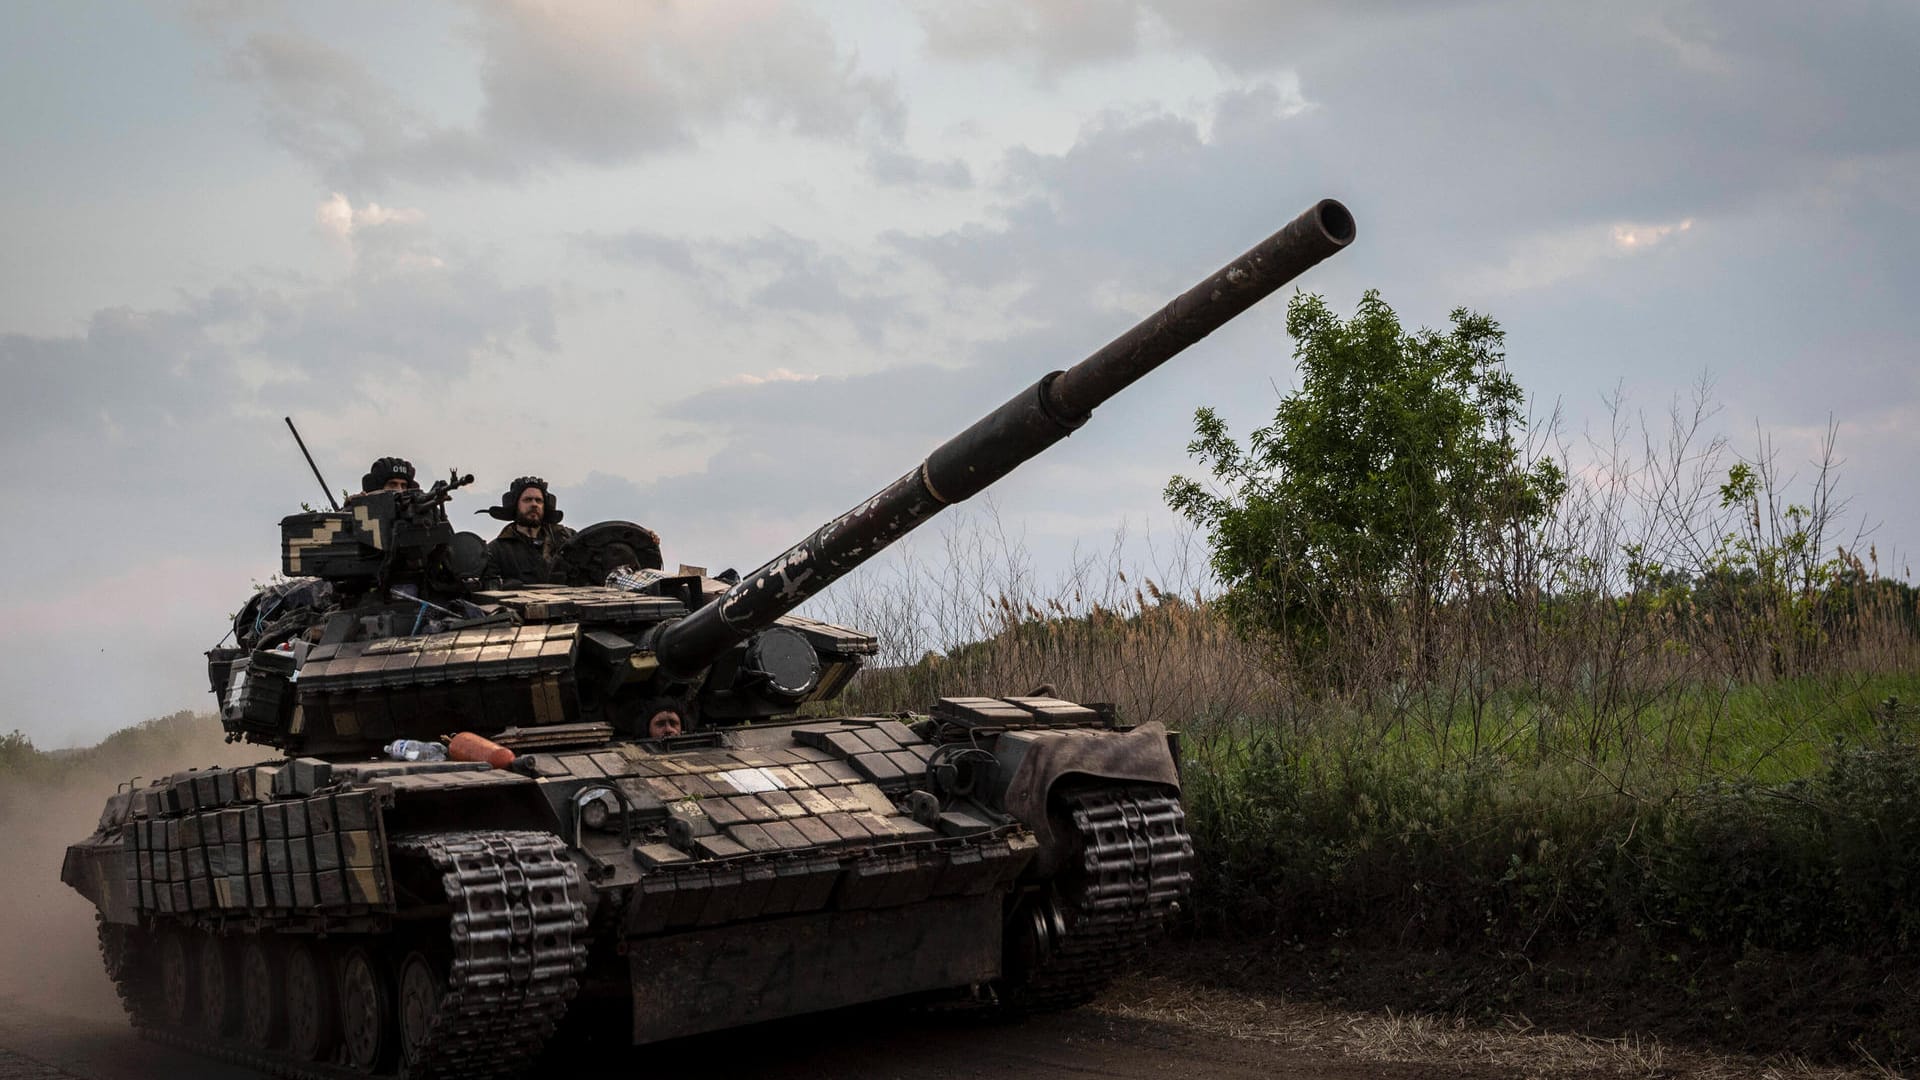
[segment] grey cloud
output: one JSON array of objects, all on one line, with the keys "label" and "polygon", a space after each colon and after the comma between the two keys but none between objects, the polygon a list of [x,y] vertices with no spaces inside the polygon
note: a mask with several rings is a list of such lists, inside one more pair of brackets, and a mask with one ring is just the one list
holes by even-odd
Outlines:
[{"label": "grey cloud", "polygon": [[1056,325],[1110,325],[1101,297],[1119,290],[1169,297],[1273,229],[1303,206],[1279,205],[1265,187],[1287,190],[1269,171],[1263,176],[1233,147],[1207,143],[1195,121],[1162,113],[1136,117],[1108,114],[1090,123],[1071,147],[1056,155],[1016,149],[1005,157],[1001,190],[1007,194],[994,225],[972,225],[933,235],[891,234],[887,241],[903,255],[926,261],[955,283],[979,288],[1017,283],[1025,289],[1013,312]]},{"label": "grey cloud", "polygon": [[[1010,152],[1001,169],[996,220],[933,235],[889,237],[902,256],[925,260],[957,285],[1019,284],[1015,311],[1084,331],[1092,343],[1126,326],[1135,296],[1148,305],[1197,279],[1324,193],[1346,199],[1360,221],[1360,243],[1301,282],[1345,310],[1364,287],[1380,285],[1410,325],[1439,324],[1460,303],[1489,311],[1510,327],[1513,368],[1546,409],[1563,397],[1581,418],[1618,379],[1655,404],[1705,370],[1718,371],[1731,425],[1816,426],[1839,410],[1861,479],[1886,498],[1876,462],[1902,452],[1876,402],[1913,399],[1920,344],[1920,208],[1910,195],[1920,181],[1915,114],[1898,104],[1920,95],[1920,73],[1893,64],[1919,18],[1888,18],[1883,37],[1851,59],[1827,42],[1873,37],[1848,11],[1838,32],[1810,29],[1806,55],[1782,54],[1802,31],[1800,15],[1754,26],[1708,20],[1685,31],[1713,51],[1695,54],[1637,27],[1608,27],[1558,12],[1467,7],[1426,17],[1418,31],[1344,43],[1346,62],[1303,66],[1304,112],[1273,85],[1254,83],[1225,92],[1201,119],[1153,113],[1100,116],[1062,153]],[[1270,416],[1273,397],[1246,388],[1288,383],[1290,345],[1277,328],[1278,298],[1222,332],[1209,358],[1157,383],[1195,403],[1222,405],[1242,430]],[[1145,446],[1181,445],[1191,408],[1152,408],[1129,395],[1112,406]],[[1692,225],[1631,253],[1611,238],[1616,224]],[[1885,501],[1877,509],[1906,543],[1920,533],[1920,516]]]},{"label": "grey cloud", "polygon": [[308,376],[311,383],[323,383],[360,374],[394,374],[410,371],[437,378],[463,373],[478,356],[510,354],[523,348],[551,351],[557,347],[552,298],[544,287],[505,287],[488,272],[468,266],[423,268],[353,280],[342,288],[291,298],[277,294],[261,299],[255,311],[263,326],[249,347]]},{"label": "grey cloud", "polygon": [[[369,189],[394,180],[512,180],[567,164],[616,165],[690,145],[702,130],[739,121],[790,131],[805,137],[861,143],[897,152],[905,109],[892,83],[856,72],[820,19],[795,6],[777,6],[750,18],[728,18],[702,6],[572,6],[475,4],[472,39],[479,55],[480,113],[472,127],[446,122],[423,111],[341,49],[311,35],[273,30],[245,32],[228,46],[231,73],[260,89],[268,132],[335,184]],[[208,18],[200,23],[224,41],[232,21]]]},{"label": "grey cloud", "polygon": [[781,7],[752,18],[698,25],[697,9],[626,9],[627,14],[605,19],[528,5],[503,7],[488,5],[476,9],[481,13],[482,85],[487,97],[482,127],[520,145],[548,147],[567,157],[606,164],[690,139],[695,126],[741,113],[818,138],[849,138],[870,127],[890,136],[899,134],[903,109],[892,86],[851,72],[825,24],[797,8]]},{"label": "grey cloud", "polygon": [[[1391,179],[1401,200],[1422,213],[1480,227],[1543,228],[1557,222],[1700,213],[1743,204],[1757,195],[1803,187],[1855,156],[1896,154],[1920,145],[1920,112],[1908,107],[1919,89],[1911,57],[1920,53],[1920,8],[1889,3],[1753,4],[1721,0],[1679,6],[1647,3],[1580,8],[1514,2],[1269,4],[1251,0],[1144,0],[1007,2],[923,8],[931,52],[952,55],[951,23],[996,28],[973,52],[1047,70],[1074,63],[1085,47],[1082,35],[1039,32],[1050,21],[1081,28],[1146,19],[1241,79],[1294,75],[1315,109],[1284,138],[1285,157],[1319,163],[1322,172]],[[1101,58],[1133,54],[1117,45]]]},{"label": "grey cloud", "polygon": [[974,185],[971,171],[964,161],[957,159],[938,161],[917,157],[897,148],[883,147],[870,152],[867,163],[868,174],[878,182],[892,186],[931,187],[959,190],[970,189]]},{"label": "grey cloud", "polygon": [[317,167],[330,184],[364,187],[394,172],[424,172],[430,179],[463,174],[499,179],[521,176],[524,164],[488,150],[470,133],[444,129],[407,104],[351,55],[315,38],[290,32],[260,31],[248,34],[227,49],[228,74],[260,90],[263,123],[268,133],[296,156]]},{"label": "grey cloud", "polygon": [[[1046,335],[1005,335],[956,356],[968,367],[725,388],[694,397],[675,411],[725,440],[708,474],[646,489],[693,499],[702,488],[738,486],[771,506],[831,511],[806,493],[807,460],[865,461],[882,475],[926,450],[925,442],[982,411],[1040,372],[1073,361],[1324,194],[1346,198],[1361,220],[1361,243],[1301,282],[1345,309],[1364,287],[1379,285],[1411,325],[1439,324],[1455,304],[1485,308],[1509,325],[1515,373],[1545,401],[1569,397],[1579,414],[1618,378],[1656,402],[1704,369],[1739,372],[1723,389],[1731,413],[1777,425],[1815,423],[1826,410],[1907,388],[1886,371],[1911,371],[1920,318],[1903,298],[1920,284],[1920,234],[1910,196],[1920,156],[1910,153],[1911,115],[1875,125],[1913,80],[1885,62],[1904,47],[1903,24],[1887,28],[1892,47],[1867,49],[1855,74],[1817,31],[1807,57],[1780,53],[1800,33],[1799,16],[1735,27],[1714,7],[1679,25],[1496,5],[1459,5],[1412,14],[1391,4],[1352,15],[1316,8],[1327,34],[1299,47],[1306,109],[1275,85],[1255,81],[1225,92],[1200,119],[1150,111],[1099,116],[1063,152],[1010,151],[995,180],[1001,200],[991,220],[932,235],[887,237],[902,261],[934,268],[955,286],[1018,286],[1012,313],[1048,327]],[[1223,405],[1241,429],[1270,416],[1275,397],[1248,387],[1286,386],[1290,364],[1276,299],[1220,333],[1206,352],[1118,401],[1074,443],[1117,461],[1160,461],[1177,471],[1193,404]],[[1686,218],[1698,226],[1649,250],[1623,255],[1607,232],[1616,223],[1672,224]],[[1572,263],[1485,273],[1537,244]],[[1530,290],[1525,276],[1536,269],[1559,287]],[[1256,39],[1266,10],[1240,9]],[[774,461],[765,446],[805,448]]]},{"label": "grey cloud", "polygon": [[[1,634],[14,654],[32,660],[0,671],[0,695],[9,703],[0,727],[22,726],[44,745],[89,739],[157,713],[206,705],[204,673],[195,651],[213,645],[250,584],[277,571],[277,520],[318,495],[279,418],[292,411],[334,485],[352,486],[366,460],[398,450],[428,472],[446,464],[417,457],[418,431],[438,422],[432,396],[399,397],[394,383],[416,372],[427,385],[464,375],[476,359],[503,350],[538,352],[553,344],[552,306],[543,291],[504,287],[485,267],[456,257],[438,265],[366,253],[341,281],[304,282],[261,271],[225,288],[185,295],[165,310],[103,309],[71,336],[0,335],[0,379],[10,390],[0,405],[0,443],[12,468],[35,485],[33,520],[0,560]],[[396,236],[395,251],[413,250]]]},{"label": "grey cloud", "polygon": [[193,500],[180,501],[181,469],[217,477],[222,500],[245,497],[249,480],[260,480],[258,448],[282,441],[277,419],[285,410],[333,413],[362,404],[386,405],[389,380],[413,373],[432,380],[462,375],[482,355],[552,347],[554,314],[544,291],[503,287],[485,268],[464,263],[403,269],[362,264],[341,281],[290,288],[285,282],[249,280],[204,294],[184,296],[175,308],[159,311],[106,310],[95,314],[82,334],[69,337],[0,336],[0,380],[17,389],[0,409],[0,436],[10,455],[38,474],[54,472],[80,485],[61,496],[90,529],[61,549],[57,557],[120,560],[143,533],[121,535],[109,526],[129,513],[149,523],[220,520]]},{"label": "grey cloud", "polygon": [[869,342],[877,342],[889,329],[912,324],[917,318],[908,310],[903,290],[883,266],[876,270],[856,270],[845,258],[826,252],[820,243],[779,230],[744,240],[696,239],[669,236],[644,230],[631,230],[616,234],[587,234],[574,237],[578,245],[606,259],[660,269],[680,278],[722,316],[735,317],[758,311],[790,313],[798,316],[843,319]]},{"label": "grey cloud", "polygon": [[677,274],[691,275],[703,272],[695,258],[692,244],[685,239],[639,230],[630,230],[616,234],[582,234],[574,237],[575,242],[584,248],[608,259],[643,265],[653,265]]},{"label": "grey cloud", "polygon": [[1143,31],[1149,24],[1220,63],[1245,72],[1265,73],[1292,61],[1299,51],[1331,33],[1358,27],[1373,28],[1414,15],[1431,15],[1488,2],[1484,0],[1296,0],[1283,4],[1251,0],[979,0],[921,0],[915,6],[929,55],[947,60],[1012,62],[1031,70],[1036,79],[1047,83],[1072,70],[1129,59],[1139,53],[1149,37]]},{"label": "grey cloud", "polygon": [[[758,382],[716,387],[663,407],[661,412],[720,444],[703,469],[636,482],[604,476],[588,485],[612,501],[657,508],[674,533],[685,529],[726,542],[753,520],[822,521],[917,463],[932,448],[1046,372],[1076,362],[1302,208],[1290,204],[1277,216],[1270,193],[1248,195],[1271,178],[1253,175],[1189,120],[1163,115],[1103,117],[1062,155],[1015,151],[1006,164],[999,220],[935,235],[887,237],[894,260],[922,276],[930,269],[961,287],[1018,286],[1012,328],[995,333],[990,322],[978,322],[981,340],[949,350],[953,366],[904,365],[852,376]],[[1228,350],[1210,343],[1184,375],[1162,375],[1111,405],[1067,446],[1007,481],[1008,504],[1064,512],[1123,503],[1156,507],[1159,485],[1179,465],[1192,407],[1209,399],[1191,373],[1221,367],[1236,344],[1243,380],[1258,386],[1284,344],[1248,331],[1220,335]],[[819,307],[834,295],[807,291],[843,269],[807,242],[778,234],[745,244],[634,233],[581,239],[599,254],[679,272],[698,267],[701,295]],[[1251,93],[1234,98],[1246,125],[1268,135],[1277,123],[1278,96]],[[726,290],[727,280],[757,266],[750,280],[780,282],[743,298]],[[1147,475],[1088,468],[1088,462],[1144,461]],[[772,553],[734,551],[728,555],[743,562]]]},{"label": "grey cloud", "polygon": [[1136,0],[1057,0],[1047,3],[984,0],[923,0],[915,5],[929,52],[936,57],[964,60],[1002,60],[1014,55],[1029,62],[1047,79],[1072,68],[1126,57],[1138,50],[1144,5]]}]

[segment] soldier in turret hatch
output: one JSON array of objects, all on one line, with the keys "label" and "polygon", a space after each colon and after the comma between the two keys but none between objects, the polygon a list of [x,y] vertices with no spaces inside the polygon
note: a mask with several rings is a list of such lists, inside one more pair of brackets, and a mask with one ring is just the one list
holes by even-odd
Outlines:
[{"label": "soldier in turret hatch", "polygon": [[485,566],[480,577],[484,583],[507,586],[553,584],[565,584],[565,574],[556,560],[561,548],[576,534],[560,524],[562,514],[545,480],[534,475],[516,478],[497,505],[480,511],[509,524],[487,545]]},{"label": "soldier in turret hatch", "polygon": [[[411,462],[396,456],[386,456],[375,460],[363,478],[361,496],[381,491],[417,490],[419,486],[415,479],[415,469]],[[352,502],[360,496],[349,496],[348,503]]]},{"label": "soldier in turret hatch", "polygon": [[641,710],[642,714],[648,716],[646,736],[657,740],[682,734],[686,726],[683,717],[684,707],[675,702],[667,701],[658,701],[649,704]]}]

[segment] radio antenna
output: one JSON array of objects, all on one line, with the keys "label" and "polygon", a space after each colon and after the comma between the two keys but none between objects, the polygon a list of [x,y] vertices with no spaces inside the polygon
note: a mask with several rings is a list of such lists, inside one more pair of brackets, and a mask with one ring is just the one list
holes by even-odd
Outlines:
[{"label": "radio antenna", "polygon": [[321,485],[326,496],[333,510],[337,511],[341,508],[331,492],[330,488],[318,468],[290,416],[284,419],[316,479]]}]

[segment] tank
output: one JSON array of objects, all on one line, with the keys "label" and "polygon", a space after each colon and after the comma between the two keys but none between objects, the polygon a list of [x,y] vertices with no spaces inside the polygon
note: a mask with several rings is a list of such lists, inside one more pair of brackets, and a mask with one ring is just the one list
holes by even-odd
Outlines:
[{"label": "tank", "polygon": [[279,751],[257,766],[192,770],[112,794],[92,835],[67,849],[62,878],[97,908],[103,961],[135,1026],[148,1036],[284,1075],[514,1076],[526,1072],[556,1037],[655,1041],[871,1001],[904,997],[1010,1015],[1085,1003],[1180,910],[1195,865],[1180,798],[1176,735],[1159,722],[1133,723],[1107,706],[1036,696],[946,698],[903,716],[830,716],[830,704],[877,648],[871,635],[793,614],[795,608],[947,506],[970,497],[1084,424],[1096,406],[1353,239],[1353,218],[1328,199],[1079,364],[1045,375],[872,496],[744,577],[647,566],[645,530],[609,521],[565,561],[571,584],[498,590],[477,581],[476,538],[453,532],[444,504],[468,478],[353,498],[344,509],[296,514],[281,521],[284,582],[256,592],[236,617],[235,646],[207,653],[210,681],[228,734]]}]

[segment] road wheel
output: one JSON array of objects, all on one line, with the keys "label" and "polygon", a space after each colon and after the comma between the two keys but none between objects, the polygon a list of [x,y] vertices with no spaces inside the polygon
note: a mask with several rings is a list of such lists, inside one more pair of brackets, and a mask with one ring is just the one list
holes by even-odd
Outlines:
[{"label": "road wheel", "polygon": [[201,935],[196,945],[195,976],[199,997],[197,1008],[199,1025],[202,1031],[217,1037],[228,1034],[234,1030],[238,1012],[237,975],[233,949],[228,941],[219,935]]},{"label": "road wheel", "polygon": [[275,1048],[281,1044],[286,1031],[285,966],[279,942],[256,935],[247,938],[241,950],[239,969],[240,1004],[240,1036],[247,1045],[261,1049]]},{"label": "road wheel", "polygon": [[330,1057],[338,1040],[337,1011],[334,983],[322,949],[312,941],[295,941],[286,949],[282,1012],[287,1020],[287,1043],[289,1052],[299,1061],[318,1061]]},{"label": "road wheel", "polygon": [[408,1062],[416,1061],[427,1040],[445,988],[444,974],[424,953],[416,951],[408,954],[401,966],[398,980],[399,1018],[402,1050]]},{"label": "road wheel", "polygon": [[387,971],[376,953],[364,946],[354,946],[346,951],[340,968],[339,995],[342,1038],[350,1065],[364,1072],[386,1071],[395,1060],[398,1043],[397,1017]]},{"label": "road wheel", "polygon": [[194,960],[193,937],[189,931],[179,928],[171,928],[162,935],[159,947],[159,972],[161,992],[161,1019],[171,1027],[185,1027],[195,1022],[198,1014],[199,998]]}]

